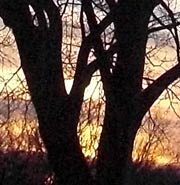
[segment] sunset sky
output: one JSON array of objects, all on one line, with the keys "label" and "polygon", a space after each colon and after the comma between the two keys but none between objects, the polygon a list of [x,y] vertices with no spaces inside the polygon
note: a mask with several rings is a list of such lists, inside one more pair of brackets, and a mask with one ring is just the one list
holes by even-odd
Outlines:
[{"label": "sunset sky", "polygon": [[[152,111],[152,117],[157,118],[163,122],[169,121],[167,122],[166,129],[167,134],[170,138],[171,143],[165,143],[165,148],[168,149],[168,147],[174,151],[175,151],[177,155],[180,155],[179,147],[175,144],[178,142],[180,143],[180,137],[179,139],[180,131],[180,118],[177,116],[180,115],[180,104],[175,96],[173,98],[170,94],[171,101],[169,101],[169,96],[165,93],[159,98],[151,109]],[[15,44],[13,44],[13,47],[8,45],[5,47],[0,46],[0,59],[4,58],[0,64],[0,92],[5,91],[5,90],[10,92],[17,88],[20,93],[21,85],[21,80],[24,80],[24,76],[21,68],[16,75],[13,75],[17,70],[20,65],[19,58]],[[99,81],[100,77],[93,77],[90,84],[87,88],[84,97],[85,100],[91,98],[96,101],[99,97],[99,89],[102,89],[102,85]],[[162,150],[162,148],[158,146],[154,153],[150,150],[150,154],[156,164],[162,165],[174,162],[170,153],[168,154]],[[141,130],[137,136],[135,143],[139,148],[135,147],[133,155],[134,159],[137,159],[139,154],[143,151],[145,143],[149,140],[147,132]],[[161,59],[165,58],[169,60],[173,60],[175,54],[173,49],[167,46],[161,50],[156,54],[152,60],[157,64]],[[167,69],[173,65],[170,63],[165,63],[162,67],[150,68],[153,66],[146,66],[149,71],[148,75],[153,78],[156,78],[159,74]],[[88,126],[83,133],[82,144],[83,145],[91,139],[91,134],[95,133],[94,128],[90,128],[90,126]],[[95,156],[95,152],[93,147],[87,150],[85,147],[84,152],[86,156]],[[65,81],[67,92],[69,92],[73,83],[73,79],[69,79]],[[8,29],[0,32],[0,43],[5,42],[2,38],[8,36]],[[19,134],[22,128],[14,126],[14,134]],[[0,28],[4,26],[1,19],[0,21]],[[9,37],[11,38],[7,39],[9,42],[13,42],[13,38]],[[151,39],[148,44],[153,45],[153,41]],[[94,143],[96,149],[98,145],[96,140]],[[180,94],[180,91],[175,89],[178,94]],[[178,7],[180,7],[180,3],[178,0]],[[101,128],[97,128],[100,130],[98,131],[100,134]],[[7,88],[4,89],[5,84]],[[146,87],[147,83],[143,86]],[[154,69],[157,69],[156,73]],[[162,96],[166,94],[166,97]]]}]

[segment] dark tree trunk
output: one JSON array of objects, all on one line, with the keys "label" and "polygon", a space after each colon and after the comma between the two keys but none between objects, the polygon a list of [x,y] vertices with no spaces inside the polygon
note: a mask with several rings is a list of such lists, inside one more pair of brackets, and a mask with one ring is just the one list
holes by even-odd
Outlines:
[{"label": "dark tree trunk", "polygon": [[132,102],[125,105],[126,106],[118,105],[117,101],[116,103],[106,101],[106,111],[105,116],[104,125],[101,137],[100,144],[98,151],[97,168],[97,178],[100,185],[118,184],[122,184],[127,181],[126,177],[127,173],[130,169],[130,166],[132,162],[132,153],[134,140],[138,129],[141,123],[142,117],[142,113],[137,109],[138,105],[141,106],[138,101],[134,107]]},{"label": "dark tree trunk", "polygon": [[[110,6],[111,12],[98,26],[92,7],[91,1],[82,1],[84,5],[83,9],[87,16],[87,20],[92,34],[82,42],[76,71],[75,80],[71,93],[68,95],[65,89],[63,74],[61,54],[60,55],[62,40],[62,25],[59,10],[51,0],[41,1],[36,1],[30,0],[31,5],[36,11],[39,22],[39,26],[33,25],[27,1],[22,1],[4,0],[4,4],[0,2],[0,14],[3,18],[6,24],[13,29],[19,51],[22,66],[33,102],[38,116],[40,134],[42,138],[48,153],[48,158],[54,172],[57,185],[123,185],[126,180],[127,172],[132,161],[131,157],[133,148],[133,144],[137,131],[146,112],[152,104],[165,88],[179,76],[180,67],[176,66],[156,80],[156,82],[149,86],[146,90],[142,91],[142,83],[144,67],[145,52],[147,39],[149,19],[154,7],[158,4],[158,0],[122,0],[116,4],[111,0],[107,0]],[[98,150],[98,156],[96,166],[97,172],[95,181],[94,183],[90,170],[82,153],[77,134],[77,128],[84,91],[90,79],[90,75],[81,76],[86,73],[88,64],[87,63],[89,52],[93,45],[95,52],[102,78],[106,99],[106,108],[103,129]],[[100,35],[102,32],[100,28],[104,23],[104,29],[112,22],[114,22],[116,45],[117,61],[112,73],[110,73],[108,57],[104,50],[102,41]],[[49,26],[46,20],[41,11],[46,11],[50,22]]]},{"label": "dark tree trunk", "polygon": [[[89,169],[84,157],[82,153],[77,134],[77,128],[82,101],[83,96],[80,94],[72,96],[68,95],[58,87],[59,81],[53,78],[59,75],[55,70],[51,72],[52,68],[46,64],[43,66],[42,62],[54,62],[49,59],[52,55],[47,54],[48,61],[39,61],[43,70],[39,72],[39,66],[36,66],[36,59],[29,61],[28,57],[20,50],[20,53],[22,65],[26,78],[32,99],[34,105],[36,110],[39,123],[39,130],[43,141],[48,153],[48,158],[53,170],[55,174],[56,185],[85,185],[83,184],[91,185],[91,177]],[[33,76],[30,70],[32,65],[27,65],[27,60],[29,63],[33,63],[33,68],[38,71],[33,71]],[[44,76],[43,72],[47,67],[47,74]],[[20,48],[21,44],[18,39],[17,43]],[[46,50],[50,50],[47,47],[43,52],[44,54]],[[28,48],[24,48],[23,50],[28,50]],[[35,79],[31,79],[32,75]]]},{"label": "dark tree trunk", "polygon": [[[77,125],[79,118],[79,110],[75,111],[73,110],[77,109],[77,104],[72,101],[71,99],[67,99],[63,102],[59,103],[56,96],[54,103],[50,102],[47,102],[47,105],[49,105],[49,111],[47,110],[46,114],[42,113],[42,109],[38,110],[37,111],[39,123],[39,127],[40,133],[47,150],[48,154],[48,158],[51,165],[55,174],[56,184],[61,185],[85,184],[90,185],[91,178],[88,166],[82,153],[81,149],[77,135]],[[60,100],[62,102],[62,96]]]},{"label": "dark tree trunk", "polygon": [[[4,18],[6,24],[13,29],[21,60],[21,65],[25,75],[32,100],[36,110],[39,123],[39,131],[45,146],[47,150],[49,162],[55,175],[55,180],[57,185],[92,185],[92,181],[91,174],[81,149],[77,133],[77,128],[81,106],[82,104],[85,86],[82,85],[81,92],[73,91],[72,95],[67,95],[65,88],[63,74],[61,56],[62,30],[61,19],[59,13],[59,9],[54,5],[53,1],[47,0],[40,3],[35,1],[30,1],[32,6],[37,14],[39,26],[35,26],[32,22],[31,16],[29,10],[29,5],[27,1],[13,1],[10,3],[6,3],[1,5],[5,10],[6,14]],[[42,10],[47,12],[50,23],[49,28],[46,19],[43,18]],[[18,22],[14,21],[15,17]],[[14,17],[10,16],[13,14]]]},{"label": "dark tree trunk", "polygon": [[[127,173],[130,169],[130,165],[132,162],[132,153],[134,140],[137,132],[141,124],[141,122],[146,111],[142,111],[147,108],[144,103],[142,89],[142,83],[144,67],[145,53],[148,31],[148,25],[149,19],[155,5],[156,4],[144,4],[141,0],[140,3],[129,0],[121,2],[119,11],[119,15],[114,18],[115,33],[117,40],[117,58],[116,65],[113,71],[105,92],[106,98],[106,109],[103,129],[98,150],[97,169],[97,173],[98,185],[121,184],[125,184],[128,178],[126,179]],[[105,87],[106,83],[104,83]]]}]

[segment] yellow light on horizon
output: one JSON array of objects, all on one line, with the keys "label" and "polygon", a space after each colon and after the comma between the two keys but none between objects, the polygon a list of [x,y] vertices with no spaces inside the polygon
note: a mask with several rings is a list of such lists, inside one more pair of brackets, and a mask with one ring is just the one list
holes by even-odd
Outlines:
[{"label": "yellow light on horizon", "polygon": [[171,163],[172,163],[172,157],[167,155],[158,155],[160,156],[156,156],[154,160],[155,160],[155,164],[158,166],[162,166],[167,165]]},{"label": "yellow light on horizon", "polygon": [[[82,150],[85,156],[88,157],[94,158],[96,155],[96,150],[98,146],[98,142],[100,135],[102,127],[97,128],[93,128],[89,125],[86,126],[86,127],[80,135],[80,142],[82,146]],[[98,90],[101,85],[100,82],[98,85],[99,77],[95,78],[94,76],[91,81],[90,85],[86,88],[85,92],[84,99],[92,98],[93,99],[98,99],[99,97],[99,92]],[[159,156],[158,153],[154,153],[153,156],[153,161],[157,164],[161,165],[166,164],[173,160],[170,160],[170,156],[162,155],[164,156]],[[13,89],[17,88],[19,86],[19,82],[17,77],[15,77],[9,82],[8,86],[10,91]],[[147,140],[148,135],[143,134],[145,133],[140,133],[137,137],[137,143],[141,142],[141,146],[143,146]],[[133,159],[136,160],[142,153],[142,148],[140,147],[139,148],[135,147],[133,151]],[[13,126],[12,129],[12,133],[16,136],[20,135],[20,134],[23,130],[24,129],[20,126]],[[11,70],[8,68],[4,70],[2,74],[5,79],[11,78],[12,74],[13,74]],[[11,50],[7,50],[8,54],[7,52],[8,57],[10,56],[12,60],[17,62],[18,61],[17,57],[17,53],[13,50],[13,55],[12,57],[12,52]],[[65,83],[67,91],[69,93],[73,83],[73,79],[69,79],[71,80],[65,80]],[[169,104],[168,100],[163,100],[159,105],[159,107],[167,107]],[[20,76],[22,78],[24,78],[24,76],[21,69]],[[98,133],[94,130],[96,130],[99,129]],[[0,89],[1,87],[1,82],[0,84]],[[15,71],[15,68],[12,70]]]}]

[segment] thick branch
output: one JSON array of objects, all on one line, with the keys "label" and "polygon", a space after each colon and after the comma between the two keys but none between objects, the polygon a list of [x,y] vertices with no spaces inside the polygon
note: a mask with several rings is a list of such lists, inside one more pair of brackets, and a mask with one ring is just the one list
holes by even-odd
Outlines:
[{"label": "thick branch", "polygon": [[[60,16],[58,8],[54,5],[53,1],[48,0],[43,4],[32,1],[29,2],[30,4],[23,0],[19,1],[7,1],[5,0],[0,2],[0,14],[4,21],[7,26],[11,27],[15,36],[18,47],[21,60],[21,64],[23,68],[27,81],[30,90],[41,89],[42,92],[40,81],[46,81],[46,89],[52,89],[57,90],[55,94],[65,94],[65,88],[63,75],[62,68],[62,64],[60,50],[61,52],[62,33],[61,26],[62,28]],[[30,14],[29,5],[32,4],[32,6],[39,16],[37,16],[39,24],[38,26],[34,25],[31,13]],[[50,28],[45,27],[45,16],[46,15],[42,16],[43,9],[47,13],[49,20]],[[36,93],[31,92],[31,95],[36,94]],[[47,19],[46,24],[47,26]]]},{"label": "thick branch", "polygon": [[96,24],[96,29],[91,30],[90,34],[86,37],[83,39],[78,56],[77,65],[77,67],[75,75],[74,80],[77,81],[82,77],[83,70],[85,69],[87,65],[87,61],[90,50],[93,46],[93,44],[96,44],[96,41],[97,39],[104,30],[112,23],[113,19],[113,17],[117,16],[119,12],[119,6],[117,6],[111,9],[113,10],[97,25]]},{"label": "thick branch", "polygon": [[33,25],[31,17],[31,14],[28,8],[28,3],[25,1],[20,2],[12,0],[1,0],[0,3],[0,15],[2,18],[6,26],[9,26],[11,28],[21,28],[22,25],[25,21],[26,23],[25,28],[30,27],[34,26]]},{"label": "thick branch", "polygon": [[156,100],[167,87],[178,78],[180,77],[180,64],[178,64],[163,74],[150,85],[142,92],[143,98],[143,111],[145,112],[149,111],[148,110]]},{"label": "thick branch", "polygon": [[[87,2],[83,2],[83,6],[86,8],[83,10],[90,11],[92,17],[91,17],[91,21],[88,21],[88,24],[91,24],[91,31],[89,35],[83,39],[78,56],[76,71],[74,78],[74,81],[73,86],[71,92],[71,94],[77,94],[77,92],[84,91],[84,87],[83,89],[80,89],[80,87],[78,87],[80,79],[84,78],[84,70],[86,70],[87,62],[90,50],[93,46],[94,44],[96,47],[97,43],[98,38],[99,40],[100,35],[112,21],[114,19],[112,19],[117,13],[118,15],[118,5],[117,7],[113,9],[113,11],[108,14],[99,24],[96,23],[95,16],[92,10],[92,6],[90,10],[88,7],[90,5],[92,4],[90,2],[88,6],[88,4]],[[89,19],[90,15],[87,14],[87,18]],[[93,17],[94,20],[92,20]]]},{"label": "thick branch", "polygon": [[[81,77],[82,79],[83,71],[86,68],[88,56],[91,48],[93,47],[93,44],[97,45],[96,44],[96,42],[101,33],[112,23],[115,17],[119,16],[121,9],[122,11],[121,2],[118,2],[115,7],[113,7],[106,17],[98,24],[97,24],[95,29],[91,30],[90,34],[86,37],[83,40],[80,49],[77,62],[77,67],[74,79],[74,83],[75,82],[78,82]],[[154,5],[154,6],[158,4],[158,1],[147,0],[151,2],[147,2],[149,3],[153,3]],[[75,88],[76,87],[78,86],[74,84],[72,90],[73,93]]]},{"label": "thick branch", "polygon": [[[95,50],[95,55],[99,64],[99,67],[105,92],[106,93],[107,86],[110,84],[109,81],[111,77],[110,72],[109,63],[109,59],[107,54],[103,46],[103,43],[101,38],[99,34],[99,37],[97,37],[96,42],[93,43],[93,47]],[[84,9],[88,22],[89,27],[91,32],[94,32],[92,31],[96,30],[97,23],[96,16],[95,14],[90,0],[82,0],[82,1],[84,5]]]},{"label": "thick branch", "polygon": [[[96,72],[99,68],[99,63],[97,59],[95,59],[95,60],[91,62],[91,63],[87,65],[83,72],[84,76],[83,74],[82,77],[79,82],[79,86],[87,87],[89,84],[92,76],[94,72]],[[112,45],[111,45],[109,49],[103,52],[105,52],[105,55],[109,56],[107,57],[112,57],[113,54],[116,53],[117,48],[117,44],[116,43]],[[86,78],[83,77],[86,76]]]},{"label": "thick branch", "polygon": [[115,0],[106,0],[107,3],[110,9],[112,9],[116,4]]},{"label": "thick branch", "polygon": [[177,23],[167,24],[169,25],[160,26],[152,28],[151,27],[148,31],[148,35],[149,34],[160,31],[167,29],[167,30],[174,29],[172,28],[176,27],[180,25],[180,22],[175,22]]}]

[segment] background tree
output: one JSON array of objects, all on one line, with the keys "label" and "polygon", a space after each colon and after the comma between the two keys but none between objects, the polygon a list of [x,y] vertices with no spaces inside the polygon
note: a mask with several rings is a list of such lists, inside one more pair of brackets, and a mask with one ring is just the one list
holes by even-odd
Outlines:
[{"label": "background tree", "polygon": [[[48,153],[48,158],[55,174],[56,183],[64,185],[99,184],[97,185],[121,184],[126,183],[126,176],[132,156],[133,144],[137,131],[145,114],[165,89],[179,77],[180,73],[179,60],[179,42],[177,26],[179,25],[177,12],[173,13],[170,8],[171,2],[166,2],[159,0],[145,0],[141,1],[127,0],[116,1],[112,0],[100,1],[93,1],[87,0],[67,2],[66,1],[38,0],[40,1],[31,0],[27,1],[23,0],[1,0],[0,5],[0,15],[3,19],[4,23],[12,29],[18,48],[21,61],[21,66],[25,75],[32,100],[35,107],[39,123],[39,131]],[[98,149],[98,154],[96,162],[96,174],[93,176],[86,161],[82,152],[77,133],[79,118],[85,90],[90,82],[92,75],[99,69],[105,96],[105,113],[103,127]],[[147,40],[151,37],[153,33],[162,30],[168,30],[173,40],[172,46],[176,49],[176,60],[170,69],[163,73],[155,80],[146,78],[147,84],[143,88],[143,80],[145,65],[145,61]],[[80,46],[75,63],[70,63],[71,67],[75,68],[73,85],[69,93],[66,92],[63,70],[63,63],[72,58],[74,33],[81,36],[78,42]],[[70,44],[69,57],[65,58],[62,51],[63,43],[63,33],[69,33]],[[80,32],[65,32],[69,25],[74,29],[78,26]],[[72,24],[74,19],[78,20],[76,25]],[[70,16],[65,17],[67,11],[70,11]],[[64,73],[70,74],[67,69]]]}]

